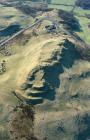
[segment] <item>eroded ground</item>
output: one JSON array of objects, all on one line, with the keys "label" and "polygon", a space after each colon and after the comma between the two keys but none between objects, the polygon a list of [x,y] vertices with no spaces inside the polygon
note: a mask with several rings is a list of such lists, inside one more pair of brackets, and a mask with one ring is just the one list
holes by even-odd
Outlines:
[{"label": "eroded ground", "polygon": [[[23,140],[31,140],[35,139],[42,140],[86,140],[90,138],[90,108],[89,110],[90,102],[90,63],[88,57],[86,60],[87,54],[83,57],[80,50],[83,50],[82,42],[75,40],[75,37],[69,35],[64,33],[61,29],[61,25],[57,28],[52,31],[45,28],[49,23],[49,27],[51,27],[54,21],[46,20],[44,21],[38,26],[33,29],[28,30],[24,32],[22,36],[12,41],[8,47],[8,51],[12,52],[8,56],[2,49],[0,56],[0,61],[6,60],[5,61],[6,72],[0,74],[0,115],[1,113],[0,122],[0,129],[2,140],[16,140],[14,139]],[[32,121],[29,115],[33,112],[28,113],[27,107],[23,112],[23,105],[20,105],[20,102],[15,95],[16,94],[22,100],[26,103],[24,105],[31,104],[35,105],[35,109],[34,120]],[[46,13],[42,14],[42,17],[46,16],[49,14],[53,16],[53,19],[58,15],[56,10]],[[57,21],[59,18],[57,16]],[[31,134],[29,137],[29,133]],[[28,129],[28,131],[25,130]]]}]

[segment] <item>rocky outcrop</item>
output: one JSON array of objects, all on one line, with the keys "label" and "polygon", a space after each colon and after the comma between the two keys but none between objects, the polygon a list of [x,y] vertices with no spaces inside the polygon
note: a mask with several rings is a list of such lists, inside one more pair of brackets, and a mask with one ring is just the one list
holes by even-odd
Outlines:
[{"label": "rocky outcrop", "polygon": [[[81,59],[81,57],[79,53],[76,48],[75,44],[74,44],[68,39],[63,39],[60,43],[54,46],[54,44],[53,43],[49,44],[45,44],[42,49],[39,59],[39,64],[27,75],[27,79],[26,80],[16,92],[18,94],[23,93],[22,96],[25,97],[28,103],[36,104],[41,103],[46,99],[50,100],[54,100],[56,95],[56,89],[59,88],[60,84],[60,80],[59,77],[63,72],[64,74],[64,69],[68,69],[72,67],[75,62]],[[69,78],[70,80],[73,78]],[[74,77],[73,79],[75,79]]]}]

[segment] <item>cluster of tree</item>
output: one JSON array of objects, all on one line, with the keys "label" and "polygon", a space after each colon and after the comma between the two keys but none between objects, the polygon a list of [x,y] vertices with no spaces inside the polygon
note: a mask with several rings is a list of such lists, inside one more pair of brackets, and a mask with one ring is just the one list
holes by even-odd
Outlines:
[{"label": "cluster of tree", "polygon": [[66,28],[71,30],[72,31],[80,31],[80,26],[79,22],[76,17],[75,17],[73,13],[62,10],[59,10],[59,16],[63,21],[62,22],[65,26]]},{"label": "cluster of tree", "polygon": [[89,10],[90,8],[90,0],[77,0],[76,2],[76,6],[78,6],[84,9],[85,9]]}]

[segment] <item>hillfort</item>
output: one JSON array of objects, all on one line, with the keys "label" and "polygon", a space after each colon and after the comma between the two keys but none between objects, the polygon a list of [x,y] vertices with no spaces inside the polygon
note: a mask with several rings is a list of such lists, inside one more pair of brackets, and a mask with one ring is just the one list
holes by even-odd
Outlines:
[{"label": "hillfort", "polygon": [[86,140],[90,139],[90,11],[87,7],[89,4],[86,7],[86,9],[81,6],[80,5],[82,1],[85,6],[85,1],[90,1],[90,0],[0,0],[0,140]]}]

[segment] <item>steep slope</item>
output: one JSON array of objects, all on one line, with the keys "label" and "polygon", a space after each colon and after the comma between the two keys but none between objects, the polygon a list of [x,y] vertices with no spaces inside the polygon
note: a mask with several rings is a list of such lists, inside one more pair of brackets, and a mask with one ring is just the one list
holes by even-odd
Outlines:
[{"label": "steep slope", "polygon": [[[89,102],[90,94],[90,87],[89,83],[90,79],[90,62],[89,64],[90,57],[89,53],[90,49],[83,41],[78,39],[74,34],[72,34],[61,25],[59,21],[61,17],[58,17],[58,10],[53,11],[42,14],[42,19],[44,16],[48,16],[47,20],[43,21],[37,26],[33,29],[27,30],[22,34],[16,38],[11,41],[9,45],[4,48],[10,50],[12,55],[4,55],[0,50],[0,58],[1,66],[4,59],[5,65],[5,71],[2,73],[0,73],[0,108],[1,110],[0,131],[5,131],[8,125],[8,134],[12,133],[12,139],[25,140],[31,140],[35,139],[42,140],[80,140],[81,137],[84,140],[90,138],[90,125],[90,100]],[[33,123],[29,121],[32,119],[27,115],[31,108],[29,108],[31,104],[35,105],[35,111]],[[32,138],[31,135],[27,137],[30,134],[37,136]],[[53,20],[52,21],[49,17],[52,16]],[[10,118],[9,122],[9,126],[8,124],[8,118]],[[24,136],[20,135],[24,132]],[[33,114],[31,111],[29,115]],[[17,101],[20,98],[19,103]],[[27,127],[28,131],[25,131]],[[82,134],[85,133],[85,135]]]}]

